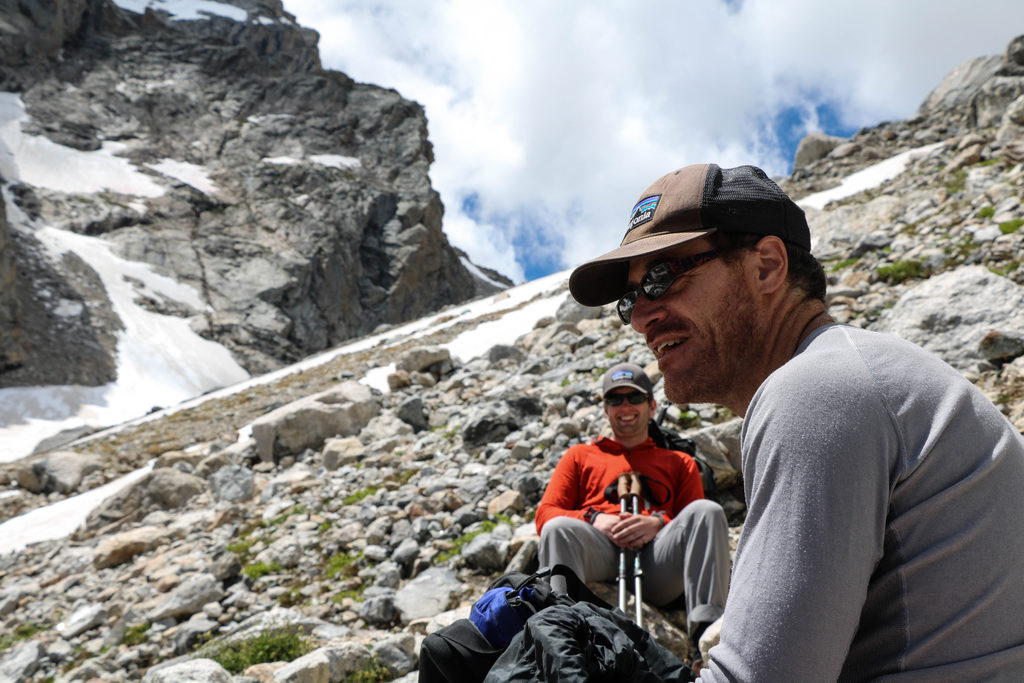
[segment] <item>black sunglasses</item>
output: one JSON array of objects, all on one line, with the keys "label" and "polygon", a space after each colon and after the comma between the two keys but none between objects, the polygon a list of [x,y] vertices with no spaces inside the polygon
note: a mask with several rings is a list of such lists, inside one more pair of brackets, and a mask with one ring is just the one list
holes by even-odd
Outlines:
[{"label": "black sunglasses", "polygon": [[718,257],[718,251],[710,250],[680,259],[658,263],[650,268],[643,277],[639,287],[626,292],[619,300],[617,304],[617,313],[624,324],[629,324],[638,297],[641,292],[650,300],[654,300],[662,296],[672,285],[677,279],[687,272],[707,263]]},{"label": "black sunglasses", "polygon": [[631,392],[623,394],[610,394],[604,397],[604,404],[611,406],[618,406],[622,404],[624,400],[628,400],[629,404],[638,405],[644,403],[648,400],[648,394],[640,392]]}]

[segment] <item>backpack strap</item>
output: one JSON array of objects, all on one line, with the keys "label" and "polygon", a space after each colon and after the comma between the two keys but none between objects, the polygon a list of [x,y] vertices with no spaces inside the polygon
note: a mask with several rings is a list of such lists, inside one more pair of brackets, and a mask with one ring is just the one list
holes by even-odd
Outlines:
[{"label": "backpack strap", "polygon": [[[518,594],[521,588],[529,586],[535,591],[535,603],[541,608],[560,602],[566,604],[583,601],[607,608],[612,606],[592,592],[570,567],[558,563],[549,567],[542,567],[532,574],[514,572],[502,575],[492,582],[488,590],[500,587],[511,587],[514,594]],[[565,579],[567,590],[567,599],[558,599],[559,594],[551,589],[549,580],[551,576],[561,576]]]},{"label": "backpack strap", "polygon": [[545,567],[538,571],[547,570],[548,574],[561,576],[565,579],[569,597],[578,602],[583,601],[605,608],[611,608],[611,605],[593,593],[579,577],[575,573],[572,569],[565,565],[560,564],[556,564],[549,568]]}]

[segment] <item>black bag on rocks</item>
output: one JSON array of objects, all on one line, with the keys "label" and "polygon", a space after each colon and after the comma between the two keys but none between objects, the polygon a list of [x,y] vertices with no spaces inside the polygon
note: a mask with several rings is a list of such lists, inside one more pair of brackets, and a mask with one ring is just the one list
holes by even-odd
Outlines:
[{"label": "black bag on rocks", "polygon": [[479,683],[483,681],[491,667],[505,649],[492,646],[469,619],[459,619],[453,623],[427,636],[422,642],[419,659],[419,683]]},{"label": "black bag on rocks", "polygon": [[606,608],[583,602],[572,605],[556,605],[533,616],[491,667],[483,683],[591,683],[611,681],[618,683],[688,683],[696,680],[696,674],[673,653],[657,643],[653,637],[616,609]]},{"label": "black bag on rocks", "polygon": [[[607,608],[611,606],[588,589],[572,570],[562,564],[543,568],[532,574],[515,572],[504,575],[495,580],[474,607],[470,619],[461,619],[425,637],[420,650],[419,683],[481,683],[499,656],[504,652],[509,641],[535,613],[555,605],[570,606],[581,600]],[[563,576],[566,582],[568,594],[552,590],[549,580],[552,575]],[[488,632],[496,641],[493,645],[483,633]]]}]

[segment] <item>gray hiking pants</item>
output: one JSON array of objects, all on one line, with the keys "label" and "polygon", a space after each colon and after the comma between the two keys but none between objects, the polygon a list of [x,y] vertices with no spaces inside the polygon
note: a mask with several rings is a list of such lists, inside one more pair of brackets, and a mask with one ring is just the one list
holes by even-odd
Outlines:
[{"label": "gray hiking pants", "polygon": [[[655,606],[664,606],[681,595],[685,596],[688,629],[691,633],[696,623],[712,623],[724,612],[730,572],[727,517],[719,504],[706,500],[698,500],[690,503],[641,550],[643,600]],[[537,557],[541,566],[563,564],[570,567],[585,583],[615,581],[618,576],[619,548],[588,522],[568,517],[554,517],[543,525]],[[565,579],[556,576],[550,581],[555,589],[566,591]],[[628,559],[630,572],[634,563],[630,553]],[[632,575],[627,585],[633,589]]]}]

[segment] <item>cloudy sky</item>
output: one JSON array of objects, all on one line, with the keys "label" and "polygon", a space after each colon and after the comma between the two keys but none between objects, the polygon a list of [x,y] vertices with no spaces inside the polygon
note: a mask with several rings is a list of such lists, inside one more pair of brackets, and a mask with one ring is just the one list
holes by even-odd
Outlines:
[{"label": "cloudy sky", "polygon": [[445,231],[475,261],[523,281],[570,267],[618,245],[629,211],[644,189],[659,175],[684,165],[712,161],[724,166],[753,163],[777,177],[789,173],[796,142],[810,129],[848,136],[861,127],[908,117],[948,72],[970,58],[1002,53],[1014,35],[1024,34],[1024,3],[1019,0],[621,0],[596,2],[581,0],[283,0],[300,24],[319,30],[322,64],[360,81],[389,87],[424,105],[436,158],[430,175],[446,206]]}]

